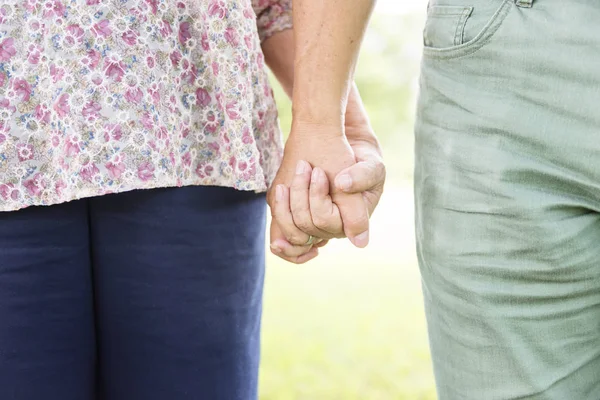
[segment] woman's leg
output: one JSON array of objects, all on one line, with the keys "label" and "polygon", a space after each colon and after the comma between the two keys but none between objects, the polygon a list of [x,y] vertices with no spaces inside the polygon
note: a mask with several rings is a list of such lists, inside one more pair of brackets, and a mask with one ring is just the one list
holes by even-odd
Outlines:
[{"label": "woman's leg", "polygon": [[101,385],[105,400],[177,400],[181,399],[240,400],[256,399],[261,307],[264,267],[265,200],[263,195],[214,187],[186,187],[179,188],[137,191],[95,199],[91,202],[93,257],[98,310]]},{"label": "woman's leg", "polygon": [[0,400],[90,400],[94,398],[95,362],[95,348],[91,275],[87,211],[86,202],[78,201],[67,204],[45,207],[37,207],[15,212],[0,213]]}]

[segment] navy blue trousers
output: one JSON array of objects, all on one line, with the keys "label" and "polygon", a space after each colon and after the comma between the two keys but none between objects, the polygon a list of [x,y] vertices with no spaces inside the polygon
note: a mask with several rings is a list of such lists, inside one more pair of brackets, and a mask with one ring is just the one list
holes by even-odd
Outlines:
[{"label": "navy blue trousers", "polygon": [[265,200],[263,195],[214,187],[187,187],[137,191],[0,214],[0,400],[248,400],[257,398],[261,304],[264,273]]}]

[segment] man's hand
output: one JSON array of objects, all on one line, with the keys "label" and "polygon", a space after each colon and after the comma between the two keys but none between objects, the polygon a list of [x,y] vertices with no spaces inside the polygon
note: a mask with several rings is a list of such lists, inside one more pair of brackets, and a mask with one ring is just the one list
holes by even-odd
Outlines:
[{"label": "man's hand", "polygon": [[347,139],[355,155],[356,164],[338,174],[335,179],[335,187],[346,193],[362,193],[367,205],[370,217],[376,207],[383,192],[386,175],[386,171],[379,142],[372,128],[357,87],[353,84],[349,97],[345,119],[345,131]]}]

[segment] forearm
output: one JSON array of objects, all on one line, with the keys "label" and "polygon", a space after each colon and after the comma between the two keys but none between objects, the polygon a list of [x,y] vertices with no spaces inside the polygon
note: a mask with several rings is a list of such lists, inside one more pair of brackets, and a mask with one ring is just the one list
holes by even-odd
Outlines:
[{"label": "forearm", "polygon": [[[273,73],[288,96],[292,97],[294,82],[294,61],[295,57],[294,40],[294,35],[291,29],[274,34],[261,45],[265,56],[265,61]],[[346,129],[346,136],[368,141],[377,142],[374,132],[370,127],[370,123],[359,92],[356,84],[352,83],[350,86],[345,113],[345,124],[349,127],[361,127],[361,129]]]},{"label": "forearm", "polygon": [[281,83],[287,94],[291,97],[293,82],[293,67],[294,57],[292,25],[292,0],[251,0],[252,7],[257,19],[257,30],[260,38],[262,50],[267,64]]},{"label": "forearm", "polygon": [[292,97],[294,78],[294,57],[295,53],[294,46],[294,35],[292,29],[278,32],[267,39],[262,43],[262,48],[265,58],[266,63],[277,79],[288,96]]},{"label": "forearm", "polygon": [[364,34],[375,0],[294,0],[293,13],[295,58],[294,69],[293,114],[295,122],[305,122],[341,126],[343,121],[357,58]]}]

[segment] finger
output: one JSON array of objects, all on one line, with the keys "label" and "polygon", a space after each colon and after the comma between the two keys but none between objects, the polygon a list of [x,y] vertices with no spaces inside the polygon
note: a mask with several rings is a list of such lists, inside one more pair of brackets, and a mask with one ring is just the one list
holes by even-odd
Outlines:
[{"label": "finger", "polygon": [[309,252],[292,260],[287,260],[296,264],[303,264],[308,262],[315,258],[319,255],[319,252],[317,248],[312,248]]},{"label": "finger", "polygon": [[290,187],[290,207],[294,223],[298,228],[309,235],[318,236],[316,227],[313,225],[309,207],[308,194],[312,169],[310,165],[305,161],[300,160],[297,164],[295,174]]},{"label": "finger", "polygon": [[368,191],[363,192],[362,195],[367,205],[369,216],[371,217],[380,200],[383,191],[383,187]]},{"label": "finger", "polygon": [[274,250],[272,246],[272,253],[285,260],[295,264],[302,264],[307,262],[313,259],[318,256],[318,249],[315,247],[311,248],[309,251],[298,256],[289,256],[275,250]]},{"label": "finger", "polygon": [[328,244],[329,242],[329,240],[323,240],[319,242],[314,245],[313,247],[321,248]]},{"label": "finger", "polygon": [[287,261],[297,264],[303,264],[313,259],[318,256],[318,248],[325,246],[328,242],[328,240],[321,240],[312,246],[295,246],[291,244],[285,239],[284,235],[275,219],[271,220],[270,235],[271,249],[272,253]]},{"label": "finger", "polygon": [[273,219],[271,222],[270,237],[270,243],[271,251],[275,254],[283,258],[288,257],[298,257],[304,255],[310,251],[312,246],[296,246],[288,242],[277,220]]},{"label": "finger", "polygon": [[[314,258],[318,255],[318,251],[316,248],[306,247],[300,249],[300,246],[294,246],[287,242],[283,236],[283,234],[276,220],[272,220],[270,232],[271,238],[271,249],[272,253],[287,261],[298,264],[304,263]],[[301,250],[296,253],[291,253],[291,250]]]},{"label": "finger", "polygon": [[300,256],[309,252],[313,246],[299,246],[291,244],[287,240],[283,239],[277,239],[279,240],[272,241],[270,247],[273,253],[279,256],[288,257],[296,257]]},{"label": "finger", "polygon": [[381,159],[375,158],[371,160],[358,162],[352,166],[341,171],[335,178],[335,186],[337,189],[347,193],[358,193],[370,190],[384,183],[386,174],[385,167]]},{"label": "finger", "polygon": [[303,264],[317,257],[319,253],[317,248],[312,248],[309,252],[301,256],[289,258],[283,258],[290,262],[296,264]]},{"label": "finger", "polygon": [[311,184],[311,177],[312,169],[309,163],[300,160],[297,165],[296,172],[290,188],[290,207],[294,223],[301,231],[318,238],[331,238],[331,235],[317,228],[313,222],[312,210],[309,203],[309,188]]},{"label": "finger", "polygon": [[366,247],[369,241],[369,220],[367,206],[361,194],[354,194],[336,193],[332,195],[332,199],[339,209],[343,224],[345,234],[356,247],[362,248]]},{"label": "finger", "polygon": [[291,244],[285,240],[279,240],[272,243],[270,247],[273,253],[283,258],[293,258],[301,256],[308,253],[312,250],[313,246],[295,246]]},{"label": "finger", "polygon": [[278,184],[275,189],[276,190],[275,199],[275,204],[273,208],[273,215],[285,238],[289,243],[297,245],[304,245],[309,239],[309,235],[301,231],[295,224],[291,213],[289,191],[285,185]]},{"label": "finger", "polygon": [[318,229],[325,231],[331,234],[335,237],[344,237],[343,223],[337,205],[334,204],[329,194],[330,183],[324,171],[319,168],[313,168],[309,192],[309,200],[310,212],[312,217],[312,221]]}]

